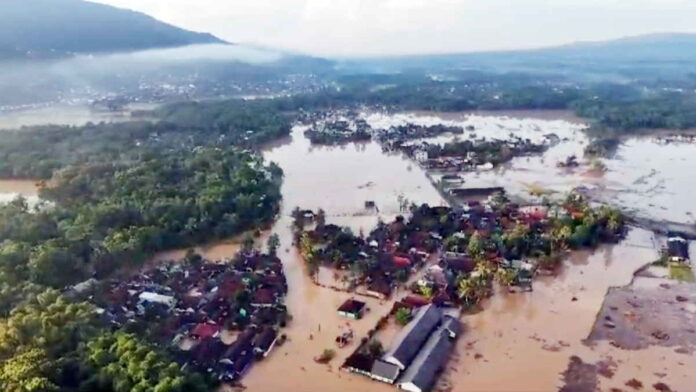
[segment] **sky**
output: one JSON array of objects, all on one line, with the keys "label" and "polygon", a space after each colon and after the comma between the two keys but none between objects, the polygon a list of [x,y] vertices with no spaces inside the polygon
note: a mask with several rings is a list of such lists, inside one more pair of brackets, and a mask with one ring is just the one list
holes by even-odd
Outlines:
[{"label": "sky", "polygon": [[594,41],[652,33],[677,32],[696,32],[696,0],[91,0],[143,12],[166,22],[188,29],[213,33],[219,37],[232,42],[259,45],[314,55],[336,57],[464,52],[535,48],[581,41]]}]

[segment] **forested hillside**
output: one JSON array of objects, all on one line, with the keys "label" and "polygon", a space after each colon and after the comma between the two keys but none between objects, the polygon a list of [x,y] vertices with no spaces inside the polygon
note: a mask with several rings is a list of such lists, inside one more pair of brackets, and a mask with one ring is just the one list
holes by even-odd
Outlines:
[{"label": "forested hillside", "polygon": [[0,58],[37,58],[60,57],[76,53],[96,53],[139,50],[155,48],[171,47],[205,43],[221,43],[222,41],[212,35],[192,32],[158,21],[144,14],[81,0],[3,0],[0,15]]}]

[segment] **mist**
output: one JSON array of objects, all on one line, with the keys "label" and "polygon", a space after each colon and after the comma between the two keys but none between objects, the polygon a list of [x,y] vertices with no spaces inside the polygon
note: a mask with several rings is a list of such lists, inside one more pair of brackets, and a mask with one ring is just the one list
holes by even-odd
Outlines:
[{"label": "mist", "polygon": [[193,98],[204,95],[208,96],[251,93],[258,93],[258,86],[251,90],[251,84],[267,79],[272,84],[275,77],[281,77],[294,60],[292,55],[278,51],[242,45],[211,44],[113,54],[80,55],[64,59],[33,61],[18,60],[0,62],[0,90],[13,93],[0,95],[0,110],[6,110],[25,105],[44,105],[56,103],[84,103],[114,95],[132,95],[133,100],[156,101],[177,98]]}]

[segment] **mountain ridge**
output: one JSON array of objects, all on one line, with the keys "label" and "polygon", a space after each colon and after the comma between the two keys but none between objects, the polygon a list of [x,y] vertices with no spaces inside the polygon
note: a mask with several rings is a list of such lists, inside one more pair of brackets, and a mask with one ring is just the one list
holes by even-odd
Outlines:
[{"label": "mountain ridge", "polygon": [[189,31],[160,21],[148,15],[139,12],[81,0],[3,0],[2,9],[0,13],[0,58],[49,58],[70,56],[76,54],[111,53],[183,46],[195,44],[228,43],[210,34]]}]

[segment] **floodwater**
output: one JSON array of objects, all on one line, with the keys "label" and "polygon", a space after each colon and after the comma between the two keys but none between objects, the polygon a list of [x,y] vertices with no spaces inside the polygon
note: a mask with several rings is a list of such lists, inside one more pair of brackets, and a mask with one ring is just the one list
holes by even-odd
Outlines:
[{"label": "floodwater", "polygon": [[[648,386],[660,380],[680,390],[690,381],[688,369],[695,359],[661,348],[626,352],[604,343],[589,347],[582,343],[589,334],[607,289],[611,286],[629,284],[633,271],[657,258],[652,233],[635,228],[622,244],[605,246],[593,252],[583,252],[572,254],[558,277],[539,279],[533,293],[517,294],[499,293],[488,302],[481,313],[462,317],[468,331],[458,344],[456,357],[442,379],[442,386],[455,391],[546,391],[560,388],[560,373],[566,369],[571,355],[577,355],[589,362],[612,359],[618,363],[615,378],[601,380],[602,387],[621,387],[629,378],[638,377]],[[334,147],[312,147],[302,135],[303,128],[297,127],[290,140],[266,150],[264,157],[281,165],[285,173],[283,214],[271,230],[281,237],[281,252],[290,288],[286,302],[294,318],[285,332],[291,339],[245,377],[244,382],[249,391],[387,391],[393,387],[337,370],[341,362],[355,347],[336,348],[333,340],[347,321],[337,315],[336,308],[351,295],[315,286],[307,276],[301,259],[292,247],[289,212],[295,207],[326,209],[328,222],[367,232],[378,219],[377,214],[364,211],[364,200],[374,200],[380,209],[381,218],[387,220],[399,213],[399,200],[444,204],[420,167],[397,155],[385,155],[374,142]],[[587,141],[580,123],[550,119],[549,114],[538,120],[523,116],[497,117],[476,114],[466,116],[464,121],[475,126],[478,136],[503,137],[511,132],[525,133],[532,137],[554,132],[565,141],[550,149],[544,156],[517,159],[505,168],[485,174],[465,174],[466,181],[499,181],[492,184],[511,187],[513,192],[525,192],[527,182],[562,192],[594,181],[609,182],[614,174],[607,173],[609,180],[583,174],[582,170],[568,173],[555,167],[556,162],[572,154],[580,156]],[[388,312],[392,301],[367,300],[372,311],[365,319],[350,323],[358,338],[365,335],[378,317]],[[372,115],[368,118],[372,124],[418,119],[425,125],[443,121],[430,114],[403,114],[388,118]],[[338,357],[329,365],[318,365],[311,360],[327,348],[336,349]]]},{"label": "floodwater", "polygon": [[[292,245],[291,212],[295,207],[314,209],[323,208],[327,213],[327,222],[350,227],[356,232],[363,229],[366,234],[372,229],[379,219],[390,220],[400,213],[400,206],[404,200],[441,205],[445,203],[419,167],[400,156],[383,154],[380,146],[373,142],[335,147],[312,147],[303,134],[303,128],[296,126],[289,140],[266,151],[264,157],[279,164],[285,173],[282,191],[284,197],[281,216],[271,231],[278,234],[281,241],[280,256],[283,260],[289,287],[286,302],[293,319],[284,331],[290,340],[274,351],[265,361],[256,365],[242,381],[249,391],[323,392],[360,391],[392,391],[390,386],[372,381],[367,378],[339,371],[340,366],[356,347],[357,342],[375,325],[378,319],[389,312],[393,302],[363,297],[358,297],[367,303],[370,310],[363,319],[356,321],[344,319],[337,314],[338,307],[352,295],[316,286],[307,275],[304,264]],[[348,323],[353,330],[357,341],[339,350],[334,340]],[[319,365],[312,360],[326,349],[334,349],[337,353],[336,358],[328,365]],[[365,210],[363,203],[368,200],[375,201],[380,213]]]},{"label": "floodwater", "polygon": [[[537,112],[516,111],[512,112],[446,113],[419,112],[388,115],[377,113],[366,114],[366,119],[374,128],[384,128],[409,122],[424,125],[432,125],[442,123],[453,126],[475,126],[475,131],[467,131],[462,135],[442,136],[425,140],[432,143],[443,143],[456,138],[464,139],[472,136],[504,140],[513,135],[528,138],[535,142],[540,142],[545,134],[555,133],[562,140],[542,155],[515,158],[510,162],[492,170],[464,174],[465,186],[476,187],[503,187],[512,195],[529,199],[529,190],[537,188],[562,194],[581,186],[587,188],[595,199],[615,205],[640,217],[684,223],[696,223],[696,205],[690,199],[696,191],[696,183],[693,179],[693,169],[696,165],[695,145],[685,143],[661,144],[648,135],[625,139],[612,158],[602,160],[607,169],[605,173],[593,171],[589,162],[583,162],[583,151],[589,142],[581,120],[563,111],[543,111]],[[574,154],[582,164],[576,168],[560,168],[555,165]]]},{"label": "floodwater", "polygon": [[[621,350],[604,341],[591,347],[582,343],[589,335],[608,288],[629,284],[635,270],[657,258],[651,232],[634,228],[623,242],[617,245],[605,245],[592,252],[579,252],[571,254],[558,277],[536,279],[532,293],[497,293],[486,303],[481,313],[463,317],[468,330],[458,344],[457,353],[458,359],[448,370],[444,378],[451,383],[454,391],[555,391],[562,385],[559,374],[567,368],[570,355],[577,355],[586,362],[593,363],[610,360],[617,362],[616,376],[609,378],[599,377],[604,391],[614,387],[625,389],[624,383],[635,377],[648,386],[661,381],[678,391],[685,391],[693,387],[693,370],[696,366],[696,358],[659,347],[635,351]],[[654,373],[666,373],[663,378]]]},{"label": "floodwater", "polygon": [[131,116],[131,111],[138,110],[149,110],[153,109],[158,105],[142,103],[144,104],[132,104],[127,106],[124,110],[112,111],[103,111],[93,110],[86,105],[72,105],[64,104],[41,107],[30,108],[22,110],[4,111],[0,110],[0,130],[7,129],[16,129],[25,126],[30,126],[51,124],[80,126],[90,122],[94,123],[107,122],[121,122],[134,120]]},{"label": "floodwater", "polygon": [[22,196],[26,198],[29,204],[35,204],[38,200],[38,193],[39,191],[37,181],[31,180],[0,180],[0,203],[5,203],[11,201],[19,196]]},{"label": "floodwater", "polygon": [[[385,154],[376,142],[314,148],[304,136],[302,127],[294,127],[291,137],[266,148],[263,157],[280,165],[284,172],[282,213],[272,227],[257,240],[262,245],[271,233],[278,233],[281,243],[279,252],[290,287],[286,300],[292,319],[284,332],[289,340],[252,368],[242,381],[250,392],[337,392],[394,391],[391,386],[337,370],[342,362],[355,348],[355,343],[340,350],[333,340],[349,325],[358,342],[391,307],[393,302],[361,297],[371,309],[361,321],[346,320],[337,315],[337,307],[352,295],[313,285],[292,242],[290,211],[296,207],[326,210],[328,222],[369,232],[380,218],[388,222],[401,212],[401,206],[410,202],[440,205],[446,204],[419,166],[398,154]],[[589,346],[585,344],[608,287],[628,284],[635,270],[657,258],[652,233],[634,228],[624,242],[570,255],[558,277],[537,279],[532,293],[496,293],[478,314],[462,316],[466,330],[442,379],[442,385],[453,391],[557,391],[570,357],[575,354],[589,363],[610,359],[617,363],[613,378],[600,377],[601,389],[622,388],[631,377],[641,380],[648,390],[658,380],[681,392],[691,390],[696,359],[660,346],[638,351],[623,351],[605,342]],[[404,121],[474,125],[476,136],[504,138],[513,133],[535,139],[552,132],[563,140],[541,156],[517,158],[500,168],[486,172],[463,174],[468,186],[505,186],[513,194],[528,197],[529,184],[564,193],[580,184],[595,189],[607,198],[646,216],[690,222],[688,195],[696,190],[696,181],[690,180],[688,168],[696,167],[693,145],[657,145],[648,138],[631,139],[622,145],[615,159],[604,160],[608,171],[602,175],[589,174],[587,165],[572,170],[556,168],[556,162],[574,154],[580,157],[588,139],[582,132],[583,124],[561,113],[559,118],[545,112],[533,118],[527,113],[516,112],[509,115],[480,113],[438,115],[431,113],[412,113],[392,115],[366,114],[371,124],[386,126]],[[239,238],[197,248],[207,259],[232,258],[239,248]],[[31,192],[33,188],[19,182],[0,182],[0,193]],[[326,349],[336,349],[336,358],[327,366],[312,361]],[[157,255],[156,262],[184,257],[184,249]],[[375,201],[379,212],[364,209],[365,201]]]}]

